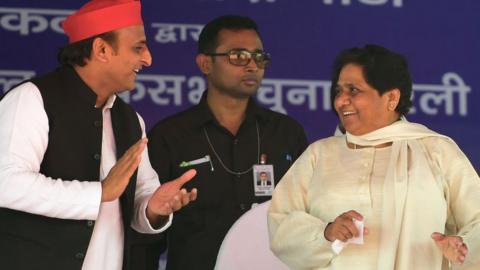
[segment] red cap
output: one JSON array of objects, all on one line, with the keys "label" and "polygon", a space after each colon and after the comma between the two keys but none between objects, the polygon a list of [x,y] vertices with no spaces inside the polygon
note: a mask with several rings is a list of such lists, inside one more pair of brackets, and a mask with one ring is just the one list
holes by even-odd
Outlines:
[{"label": "red cap", "polygon": [[134,25],[143,25],[143,21],[141,15],[141,4],[139,0],[91,0],[76,12],[66,18],[62,25],[63,29],[69,38],[69,44],[100,34]]}]

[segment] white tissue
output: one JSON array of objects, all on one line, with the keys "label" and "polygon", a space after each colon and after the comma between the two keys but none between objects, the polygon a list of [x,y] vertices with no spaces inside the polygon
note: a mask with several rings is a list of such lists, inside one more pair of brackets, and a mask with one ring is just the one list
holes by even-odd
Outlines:
[{"label": "white tissue", "polygon": [[363,236],[364,226],[364,222],[365,220],[360,221],[354,219],[353,221],[359,233],[359,235],[360,236],[349,239],[345,242],[338,240],[338,239],[333,242],[331,246],[333,251],[338,255],[347,245],[351,243],[354,244],[363,244],[364,242]]}]

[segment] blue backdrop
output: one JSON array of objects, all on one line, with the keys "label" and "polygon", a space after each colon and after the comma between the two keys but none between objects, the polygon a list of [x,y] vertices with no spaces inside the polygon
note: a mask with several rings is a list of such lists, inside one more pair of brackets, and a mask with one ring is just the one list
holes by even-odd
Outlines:
[{"label": "blue backdrop", "polygon": [[[146,31],[154,61],[152,66],[143,70],[138,79],[136,91],[123,93],[121,97],[135,107],[145,119],[148,128],[162,118],[197,103],[206,83],[194,63],[198,35],[203,25],[216,16],[227,14],[250,15],[259,25],[265,48],[273,57],[272,65],[268,68],[262,86],[257,95],[257,100],[265,106],[290,115],[300,121],[304,126],[310,141],[329,136],[333,133],[337,120],[329,104],[329,93],[331,66],[334,58],[342,49],[374,42],[404,54],[409,60],[414,82],[414,111],[407,117],[412,121],[422,123],[434,130],[452,137],[467,155],[476,169],[480,171],[480,147],[477,141],[480,137],[480,107],[480,78],[477,66],[480,61],[480,0],[453,1],[449,0],[412,1],[404,0],[182,0],[143,1],[143,11]],[[1,0],[0,8],[0,91],[5,90],[25,79],[45,73],[57,66],[56,55],[59,47],[65,45],[67,40],[59,24],[69,13],[81,6],[85,1],[52,0],[48,1]]]}]

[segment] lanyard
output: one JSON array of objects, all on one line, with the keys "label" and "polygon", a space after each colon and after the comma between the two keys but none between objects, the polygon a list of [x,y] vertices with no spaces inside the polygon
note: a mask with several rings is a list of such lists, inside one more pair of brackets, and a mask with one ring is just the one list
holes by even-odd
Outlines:
[{"label": "lanyard", "polygon": [[[203,131],[208,143],[210,148],[221,165],[228,173],[239,176],[245,174],[249,172],[253,169],[254,164],[249,168],[247,170],[241,171],[235,171],[227,167],[216,151],[212,143],[211,142],[205,127],[204,126]],[[257,155],[258,165],[260,162],[260,139],[259,132],[258,121],[256,121],[257,145]]]}]

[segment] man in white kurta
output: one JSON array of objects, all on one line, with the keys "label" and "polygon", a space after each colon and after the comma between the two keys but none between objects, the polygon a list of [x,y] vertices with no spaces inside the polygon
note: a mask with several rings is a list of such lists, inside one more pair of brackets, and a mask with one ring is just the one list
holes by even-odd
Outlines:
[{"label": "man in white kurta", "polygon": [[62,25],[69,38],[69,44],[60,50],[59,59],[62,66],[53,72],[24,83],[8,92],[0,101],[0,213],[2,220],[0,227],[0,268],[17,269],[120,269],[132,262],[128,252],[131,244],[130,234],[126,232],[130,226],[139,232],[152,234],[161,232],[170,226],[173,213],[196,198],[196,190],[188,192],[180,187],[195,175],[194,169],[162,187],[149,161],[143,120],[126,104],[115,96],[117,92],[134,89],[136,74],[145,66],[150,66],[152,59],[146,44],[140,2],[135,0],[92,0],[66,18]]},{"label": "man in white kurta", "polygon": [[[102,187],[100,182],[96,182],[54,179],[38,173],[42,159],[48,144],[48,118],[43,107],[42,98],[36,86],[28,82],[5,97],[0,107],[0,121],[2,128],[0,132],[0,188],[0,206],[45,216],[64,219],[92,220],[91,224],[95,226],[83,265],[83,269],[121,269],[122,265],[124,234],[119,199],[109,202],[101,202]],[[132,220],[132,226],[138,231],[144,233],[160,233],[171,225],[171,214],[167,223],[159,229],[152,228],[145,215],[148,200],[159,186],[157,176],[150,164],[148,157],[148,151],[144,150],[137,175],[136,202],[137,213]],[[110,110],[116,97],[112,95],[102,109],[103,118],[101,166],[100,171],[100,180],[103,180],[116,162],[116,151],[110,115]],[[26,132],[35,126],[35,132]],[[45,194],[41,197],[27,194]],[[142,119],[143,138],[145,136],[144,127]],[[24,108],[19,110],[14,108]]]}]

